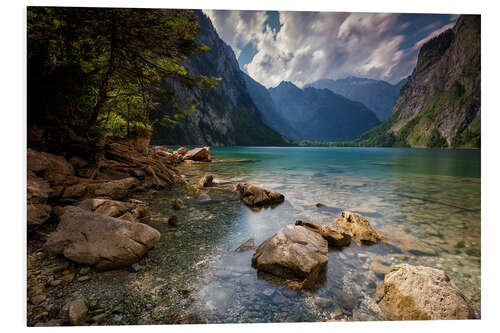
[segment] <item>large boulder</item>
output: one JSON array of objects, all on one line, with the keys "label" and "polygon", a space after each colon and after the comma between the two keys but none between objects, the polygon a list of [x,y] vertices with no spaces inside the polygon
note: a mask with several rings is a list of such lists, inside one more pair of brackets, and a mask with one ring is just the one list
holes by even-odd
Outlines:
[{"label": "large boulder", "polygon": [[185,147],[181,147],[179,148],[174,152],[177,154],[181,156],[184,156],[189,150],[189,149]]},{"label": "large boulder", "polygon": [[160,232],[145,224],[118,219],[86,210],[73,206],[65,206],[63,210],[57,230],[49,235],[45,247],[50,253],[57,254],[61,253],[70,260],[83,264],[92,265],[100,269],[109,269],[129,266],[135,263],[160,240]]},{"label": "large boulder", "polygon": [[307,222],[301,220],[297,220],[295,225],[300,225],[307,229],[317,233],[321,235],[327,241],[330,246],[335,247],[344,247],[350,244],[351,240],[351,235],[343,231],[335,229],[335,228],[328,226],[319,225]]},{"label": "large boulder", "polygon": [[236,186],[236,193],[239,198],[248,206],[253,207],[259,207],[264,206],[275,205],[283,202],[285,198],[283,194],[277,192],[273,192],[255,185],[248,183],[237,183]]},{"label": "large boulder", "polygon": [[419,266],[414,266],[407,264],[401,264],[391,267],[389,274],[385,274],[384,283],[377,288],[377,301],[380,308],[387,317],[392,320],[422,320],[429,319],[433,320],[454,319],[473,319],[478,317],[472,304],[443,271],[429,267]]},{"label": "large boulder", "polygon": [[386,240],[384,236],[374,231],[365,217],[359,214],[346,211],[342,211],[342,218],[338,218],[333,221],[339,227],[345,231],[351,233],[353,239],[358,245],[367,244],[372,244]]},{"label": "large boulder", "polygon": [[301,226],[293,225],[288,225],[277,233],[263,242],[257,248],[252,258],[252,266],[257,269],[285,279],[300,279],[302,287],[308,289],[312,288],[318,280],[321,272],[325,269],[328,259],[326,255],[328,251],[328,242],[318,234]]},{"label": "large boulder", "polygon": [[203,161],[210,162],[211,158],[210,147],[205,147],[201,148],[197,148],[190,150],[186,153],[183,156],[183,160]]}]

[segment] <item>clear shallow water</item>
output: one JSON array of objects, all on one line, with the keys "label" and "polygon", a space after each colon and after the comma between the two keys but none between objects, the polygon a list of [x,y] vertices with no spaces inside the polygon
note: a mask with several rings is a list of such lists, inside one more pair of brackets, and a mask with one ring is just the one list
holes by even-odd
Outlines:
[{"label": "clear shallow water", "polygon": [[[179,190],[157,192],[149,198],[155,215],[154,226],[162,232],[162,239],[148,256],[151,268],[142,277],[145,287],[152,294],[156,308],[149,312],[165,321],[238,322],[267,322],[345,320],[383,320],[374,300],[376,286],[383,282],[383,275],[372,268],[378,264],[389,265],[405,262],[443,269],[463,292],[477,304],[480,299],[480,151],[466,150],[451,150],[376,148],[293,148],[230,147],[211,149],[214,162],[182,166],[180,170],[189,182],[196,182],[202,175],[211,174],[222,184],[199,195]],[[234,248],[253,237],[257,245],[286,225],[300,219],[328,226],[345,208],[366,215],[373,227],[397,243],[397,248],[381,244],[359,247],[353,243],[341,252],[330,248],[325,282],[316,291],[296,293],[286,290],[261,279],[251,265],[252,250],[245,252],[234,252]],[[228,189],[238,181],[247,181],[284,194],[287,200],[278,207],[253,211],[246,207]],[[172,199],[181,197],[186,203],[186,209],[173,211]],[[179,227],[170,227],[164,220],[174,212],[179,218]],[[318,208],[314,206],[317,201],[328,206]]]}]

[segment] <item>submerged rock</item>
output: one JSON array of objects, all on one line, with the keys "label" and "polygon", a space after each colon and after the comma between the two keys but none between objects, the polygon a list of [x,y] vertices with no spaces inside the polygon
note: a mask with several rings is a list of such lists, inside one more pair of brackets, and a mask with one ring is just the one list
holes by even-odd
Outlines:
[{"label": "submerged rock", "polygon": [[324,226],[302,221],[303,220],[297,220],[295,225],[299,225],[319,234],[326,240],[327,240],[329,245],[335,247],[344,247],[350,244],[351,239],[351,235],[343,231],[341,231],[329,226]]},{"label": "submerged rock", "polygon": [[214,185],[213,181],[214,177],[211,175],[206,175],[200,179],[199,185],[202,187],[210,187]]},{"label": "submerged rock", "polygon": [[183,160],[201,161],[210,162],[211,158],[210,147],[204,147],[202,148],[197,148],[190,150],[183,155]]},{"label": "submerged rock", "polygon": [[175,210],[179,210],[183,208],[185,204],[183,200],[179,198],[177,198],[174,200],[173,207]]},{"label": "submerged rock", "polygon": [[407,264],[392,266],[389,273],[385,275],[384,283],[377,288],[377,301],[380,308],[389,319],[396,320],[424,320],[429,319],[433,320],[454,319],[474,319],[478,317],[472,304],[443,271],[429,267],[419,266],[414,266]]},{"label": "submerged rock", "polygon": [[248,206],[253,207],[257,207],[275,205],[283,202],[285,198],[283,194],[277,192],[273,192],[252,184],[248,183],[237,183],[236,186],[236,193],[239,198]]},{"label": "submerged rock", "polygon": [[45,247],[50,253],[57,254],[61,253],[67,258],[76,262],[95,266],[100,269],[108,269],[129,266],[137,261],[160,240],[160,232],[145,224],[118,219],[82,209],[74,206],[65,206],[57,230],[49,235]]},{"label": "submerged rock", "polygon": [[325,270],[328,259],[326,255],[328,251],[328,242],[318,234],[301,226],[293,225],[287,225],[277,233],[260,244],[257,248],[252,258],[252,266],[256,268],[260,271],[266,272],[284,279],[300,279],[299,286],[310,290],[319,279],[321,272]]},{"label": "submerged rock", "polygon": [[252,237],[245,242],[239,246],[233,251],[238,252],[242,252],[250,250],[255,248],[255,241]]},{"label": "submerged rock", "polygon": [[434,255],[437,253],[423,242],[419,239],[407,233],[400,228],[383,228],[384,235],[388,238],[385,242],[400,249],[405,252],[407,252],[418,255]]},{"label": "submerged rock", "polygon": [[335,224],[347,232],[352,233],[352,238],[358,245],[367,244],[372,244],[386,240],[384,236],[374,231],[365,217],[359,214],[346,211],[342,211],[342,218],[338,218],[334,220]]}]

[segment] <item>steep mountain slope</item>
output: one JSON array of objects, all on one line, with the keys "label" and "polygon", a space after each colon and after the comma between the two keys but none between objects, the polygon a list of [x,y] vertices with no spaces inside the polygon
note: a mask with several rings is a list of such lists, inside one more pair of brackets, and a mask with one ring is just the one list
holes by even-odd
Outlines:
[{"label": "steep mountain slope", "polygon": [[283,81],[277,87],[268,89],[272,97],[280,115],[290,123],[293,128],[297,130],[297,136],[301,139],[324,141],[334,141],[355,139],[363,132],[379,124],[380,122],[372,111],[361,103],[352,101],[342,96],[333,93],[329,90],[325,89],[318,89],[310,87],[302,90],[290,82]]},{"label": "steep mountain slope", "polygon": [[394,105],[400,93],[401,89],[407,81],[407,78],[394,85],[384,81],[364,78],[355,77],[351,76],[343,79],[332,80],[326,79],[319,80],[309,84],[305,87],[312,87],[320,89],[328,89],[335,93],[343,96],[351,100],[361,102],[369,108],[373,110],[379,120],[383,121],[387,119],[391,116]]},{"label": "steep mountain slope", "polygon": [[[287,144],[286,138],[266,126],[262,121],[258,110],[248,93],[243,76],[232,49],[220,39],[209,18],[200,11],[195,11],[201,28],[199,41],[208,46],[211,50],[201,55],[192,56],[185,65],[186,69],[193,75],[203,75],[222,78],[215,88],[208,91],[183,87],[173,82],[165,82],[165,89],[174,91],[185,108],[198,103],[196,110],[183,119],[178,120],[178,124],[173,124],[167,127],[156,125],[153,132],[152,142],[156,144],[175,144],[210,145],[214,146],[225,145],[282,145]],[[165,115],[173,115],[172,105],[160,104],[152,115],[155,119]]]},{"label": "steep mountain slope", "polygon": [[480,45],[481,23],[480,15],[465,15],[460,17],[453,28],[446,31],[424,44],[420,50],[416,67],[402,91],[394,107],[393,115],[381,125],[363,135],[358,142],[361,145],[391,146],[432,147],[452,147],[467,148],[480,147],[480,95]]},{"label": "steep mountain slope", "polygon": [[268,126],[278,132],[292,139],[299,139],[297,130],[279,113],[275,104],[268,90],[262,85],[243,72],[242,73],[243,77],[244,77],[249,94],[257,107],[260,111],[262,121]]}]

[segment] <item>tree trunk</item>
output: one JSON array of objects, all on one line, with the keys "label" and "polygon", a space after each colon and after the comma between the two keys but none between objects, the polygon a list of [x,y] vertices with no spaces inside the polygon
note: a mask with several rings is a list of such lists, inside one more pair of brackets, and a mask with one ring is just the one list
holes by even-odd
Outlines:
[{"label": "tree trunk", "polygon": [[116,27],[115,14],[113,10],[112,14],[111,23],[110,54],[108,64],[108,68],[104,78],[100,85],[99,90],[97,97],[96,103],[93,109],[90,117],[85,127],[85,131],[87,131],[91,128],[96,125],[99,115],[104,105],[108,98],[107,94],[109,86],[109,82],[115,68],[116,39]]}]

